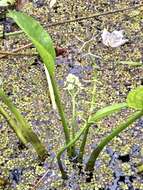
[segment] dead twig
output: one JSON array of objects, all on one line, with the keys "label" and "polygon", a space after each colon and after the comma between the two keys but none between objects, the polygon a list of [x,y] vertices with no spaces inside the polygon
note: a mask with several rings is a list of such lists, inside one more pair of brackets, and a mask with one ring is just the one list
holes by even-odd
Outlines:
[{"label": "dead twig", "polygon": [[136,9],[142,7],[143,5],[142,3],[141,5],[133,6],[122,9],[120,9],[112,11],[105,12],[97,14],[94,14],[89,16],[76,18],[76,19],[67,20],[56,23],[49,24],[48,27],[50,27],[60,25],[66,24],[74,22],[78,22],[83,20],[87,20],[93,18],[99,17],[102,16],[106,16],[111,14],[115,14],[121,12],[128,11],[132,9]]},{"label": "dead twig", "polygon": [[27,53],[17,52],[19,53],[14,52],[0,51],[0,54],[8,56],[34,56],[39,54],[35,52],[36,53]]},{"label": "dead twig", "polygon": [[[32,43],[28,43],[30,44],[27,44],[12,51],[11,53],[15,53],[26,48],[28,48],[32,46]],[[1,56],[0,55],[0,59],[3,58],[4,58],[8,55],[6,54]]]}]

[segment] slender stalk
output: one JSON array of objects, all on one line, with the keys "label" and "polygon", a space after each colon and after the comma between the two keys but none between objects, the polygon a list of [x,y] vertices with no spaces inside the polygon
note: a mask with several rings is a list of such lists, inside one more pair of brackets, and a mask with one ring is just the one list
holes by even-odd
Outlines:
[{"label": "slender stalk", "polygon": [[75,94],[72,98],[72,140],[75,136],[75,134],[77,130],[77,127],[76,114],[77,116],[76,111],[76,97]]},{"label": "slender stalk", "polygon": [[[54,76],[50,76],[53,89],[56,103],[60,117],[61,117],[61,120],[63,127],[65,137],[66,143],[67,145],[70,141],[70,135],[68,125],[64,111],[61,101],[58,88],[57,87],[56,80],[55,82]],[[71,149],[67,149],[68,155],[70,158],[71,156]]]},{"label": "slender stalk", "polygon": [[[82,163],[83,161],[83,157],[86,143],[89,130],[90,126],[89,124],[85,131],[83,137],[79,152],[78,159],[77,159],[79,163]],[[96,96],[95,97],[96,89],[96,84],[94,79],[94,84],[93,88],[92,97],[90,111],[90,113],[91,115],[95,106],[95,102]],[[90,117],[91,118],[89,115],[88,121],[90,121]]]},{"label": "slender stalk", "polygon": [[11,118],[6,111],[2,108],[2,105],[0,108],[0,112],[3,116],[14,131],[18,137],[20,141],[21,141],[24,146],[27,144],[27,141],[25,137],[23,136],[21,128],[20,127],[22,126],[18,126],[18,124],[13,118],[12,120],[12,116]]},{"label": "slender stalk", "polygon": [[[79,138],[80,138],[82,134],[86,132],[86,130],[90,128],[90,126],[94,123],[90,122],[90,119],[86,121],[84,125],[75,136],[75,138],[73,139],[66,145],[62,148],[60,150],[57,155],[57,159],[59,164],[59,167],[63,176],[67,175],[66,174],[66,172],[64,172],[64,170],[62,166],[62,163],[60,159],[63,152],[68,148],[74,145]],[[99,113],[99,116],[98,114],[95,121],[103,118],[108,115],[108,111],[106,116],[106,114],[102,114],[102,117]],[[127,104],[123,105],[126,106],[126,105]]]},{"label": "slender stalk", "polygon": [[[76,118],[77,120],[76,107],[76,95],[71,96],[72,98],[72,139],[76,138],[75,137],[75,136],[77,129],[77,123]],[[76,156],[75,146],[74,144],[72,147],[71,145],[72,157],[74,157]]]},{"label": "slender stalk", "polygon": [[68,176],[67,175],[67,174],[63,167],[61,159],[61,156],[65,150],[74,145],[76,142],[84,132],[86,129],[87,128],[92,124],[90,124],[86,122],[84,125],[77,134],[76,134],[74,139],[73,139],[66,145],[61,149],[60,150],[57,155],[57,157],[59,168],[61,172],[62,176],[63,179]]},{"label": "slender stalk", "polygon": [[33,131],[30,126],[26,121],[22,115],[20,113],[15,107],[12,103],[10,99],[6,96],[4,92],[0,89],[0,97],[2,101],[6,104],[15,117],[16,121],[17,119],[18,125],[19,126],[21,127],[18,129],[21,129],[21,134],[23,134],[24,138],[28,141],[26,142],[30,142],[36,151],[40,159],[43,160],[49,155],[47,151],[41,142],[38,137]]},{"label": "slender stalk", "polygon": [[143,111],[139,111],[134,113],[125,121],[125,122],[121,124],[115,129],[111,132],[111,134],[104,138],[103,139],[93,151],[91,154],[91,155],[86,165],[86,166],[85,170],[91,173],[93,172],[95,163],[96,160],[103,149],[113,138],[117,136],[125,129],[134,122],[138,119],[143,115]]}]

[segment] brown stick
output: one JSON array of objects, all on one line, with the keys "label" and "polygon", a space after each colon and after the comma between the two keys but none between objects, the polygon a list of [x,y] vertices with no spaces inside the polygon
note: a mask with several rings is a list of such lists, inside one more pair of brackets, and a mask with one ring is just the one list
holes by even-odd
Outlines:
[{"label": "brown stick", "polygon": [[89,19],[98,17],[103,16],[104,16],[117,13],[127,11],[132,9],[136,9],[142,7],[143,5],[142,3],[141,5],[133,6],[127,8],[115,10],[114,11],[110,11],[97,14],[94,14],[89,16],[77,18],[75,19],[67,20],[56,23],[49,24],[48,27],[57,26],[57,25],[61,25],[69,23],[76,22]]},{"label": "brown stick", "polygon": [[27,53],[17,52],[19,53],[14,52],[0,51],[0,54],[8,56],[10,55],[15,56],[34,56],[39,54],[37,53]]},{"label": "brown stick", "polygon": [[[27,44],[12,51],[12,53],[15,53],[26,48],[28,48],[32,46],[32,43],[28,43],[30,44]],[[2,58],[4,58],[9,54],[5,54],[5,55],[0,56],[0,60]]]}]

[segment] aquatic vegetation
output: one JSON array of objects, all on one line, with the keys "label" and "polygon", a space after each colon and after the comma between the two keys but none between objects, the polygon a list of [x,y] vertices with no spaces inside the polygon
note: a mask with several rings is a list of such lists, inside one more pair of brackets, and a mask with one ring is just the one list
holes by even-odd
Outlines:
[{"label": "aquatic vegetation", "polygon": [[[143,92],[143,87],[141,86],[130,92],[125,103],[121,103],[115,104],[105,107],[101,109],[96,112],[94,112],[95,101],[96,85],[94,84],[91,106],[88,117],[83,125],[79,131],[74,130],[77,124],[76,121],[76,116],[75,99],[73,99],[72,126],[72,136],[69,126],[68,120],[65,114],[61,100],[59,92],[57,83],[55,79],[55,52],[53,44],[51,39],[47,32],[43,29],[39,23],[30,17],[25,14],[14,11],[10,11],[8,16],[14,19],[17,24],[27,35],[35,46],[38,52],[41,57],[46,68],[53,93],[51,95],[55,100],[59,113],[63,127],[65,138],[66,145],[58,152],[57,157],[58,162],[60,170],[62,174],[63,179],[66,179],[68,177],[66,172],[62,164],[61,157],[62,154],[66,149],[70,160],[74,156],[73,152],[73,148],[75,148],[75,144],[79,139],[82,135],[81,143],[78,156],[76,154],[76,161],[83,164],[83,158],[89,130],[92,125],[97,123],[102,119],[114,113],[119,111],[124,108],[133,108],[137,111],[132,114],[111,132],[108,136],[104,137],[94,149],[91,153],[90,157],[85,166],[85,170],[89,175],[89,182],[92,177],[96,160],[103,149],[110,141],[121,133],[125,129],[143,115],[143,102],[142,98]],[[68,84],[67,88],[73,98],[75,98],[77,94],[79,89],[81,86],[79,80],[75,77],[70,75],[67,79]],[[114,33],[118,39],[116,45],[112,43],[112,47],[116,47],[126,42],[127,40],[122,39],[122,32]],[[116,37],[112,42],[116,42]],[[77,86],[77,91],[72,91],[76,89]],[[108,43],[109,46],[109,40]]]},{"label": "aquatic vegetation", "polygon": [[[69,131],[67,121],[60,98],[59,91],[57,87],[57,84],[54,77],[55,68],[55,64],[54,64],[56,56],[55,51],[52,40],[51,39],[47,32],[45,31],[39,23],[29,16],[19,12],[13,11],[11,12],[7,15],[15,20],[15,21],[19,26],[28,36],[31,40],[35,46],[44,63],[45,67],[47,68],[47,72],[49,76],[50,82],[51,83],[54,94],[54,96],[56,103],[61,119],[63,126],[64,133],[65,135],[66,143],[69,143],[70,139]],[[69,151],[68,150],[70,156],[70,149]],[[53,97],[53,94],[50,95]]]},{"label": "aquatic vegetation", "polygon": [[47,151],[41,142],[36,134],[35,134],[30,126],[24,118],[13,104],[11,100],[7,97],[2,89],[0,89],[0,98],[4,104],[8,107],[12,114],[13,114],[14,118],[8,114],[5,110],[1,104],[0,108],[0,112],[7,121],[16,134],[20,141],[25,147],[27,143],[31,143],[38,155],[41,160],[43,160],[48,156],[48,152]]}]

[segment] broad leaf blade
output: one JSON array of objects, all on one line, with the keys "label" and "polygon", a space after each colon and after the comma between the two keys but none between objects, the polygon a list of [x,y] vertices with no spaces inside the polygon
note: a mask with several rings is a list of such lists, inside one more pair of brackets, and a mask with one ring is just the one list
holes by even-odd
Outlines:
[{"label": "broad leaf blade", "polygon": [[143,86],[140,86],[130,92],[129,93],[127,97],[127,103],[129,107],[140,110],[143,110]]},{"label": "broad leaf blade", "polygon": [[26,33],[33,43],[37,49],[45,64],[45,62],[47,63],[46,66],[50,73],[51,75],[51,72],[54,72],[54,62],[56,57],[55,54],[55,50],[53,46],[53,43],[51,38],[48,34],[38,22],[31,17],[23,13],[22,13],[15,11],[10,11],[8,14],[8,16],[14,19],[14,20],[21,29]]},{"label": "broad leaf blade", "polygon": [[120,103],[118,104],[114,104],[110,106],[108,106],[99,110],[94,114],[92,115],[90,121],[89,119],[89,123],[94,123],[98,121],[107,116],[109,116],[109,115],[121,110],[122,109],[127,107],[127,103]]}]

